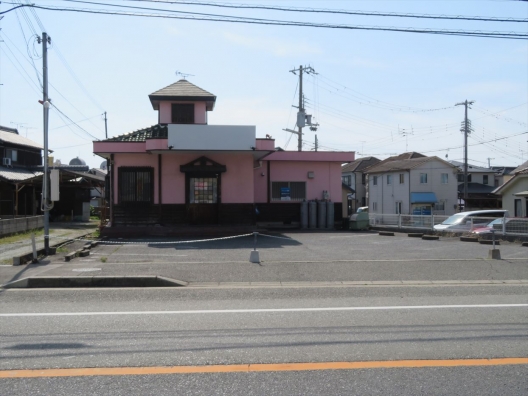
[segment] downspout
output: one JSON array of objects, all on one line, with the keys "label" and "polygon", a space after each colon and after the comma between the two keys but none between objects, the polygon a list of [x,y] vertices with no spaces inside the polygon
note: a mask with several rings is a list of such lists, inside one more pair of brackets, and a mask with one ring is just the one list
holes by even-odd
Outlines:
[{"label": "downspout", "polygon": [[409,169],[408,173],[409,177],[409,196],[408,194],[409,209],[408,207],[409,213],[407,214],[411,215],[412,214],[411,209],[411,176],[411,172]]},{"label": "downspout", "polygon": [[110,157],[110,226],[114,228],[114,209],[113,211],[115,193],[114,192],[115,188],[114,184],[115,176],[114,167],[115,169],[114,160],[114,154],[111,154]]},{"label": "downspout", "polygon": [[269,204],[271,201],[271,188],[270,190],[271,184],[271,176],[270,178],[271,170],[271,161],[268,160],[267,163],[267,203]]},{"label": "downspout", "polygon": [[159,217],[159,222],[162,223],[162,154],[158,154],[158,197]]},{"label": "downspout", "polygon": [[382,190],[381,199],[382,197],[381,206],[381,214],[385,213],[384,212],[384,188],[383,177],[383,173],[380,177],[381,181]]}]

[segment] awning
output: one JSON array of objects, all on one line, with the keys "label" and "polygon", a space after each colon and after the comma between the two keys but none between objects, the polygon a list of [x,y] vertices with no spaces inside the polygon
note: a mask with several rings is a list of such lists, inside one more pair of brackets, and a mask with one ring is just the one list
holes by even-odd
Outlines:
[{"label": "awning", "polygon": [[513,194],[516,196],[524,197],[528,197],[528,189],[527,191],[523,191]]},{"label": "awning", "polygon": [[438,201],[434,192],[411,192],[411,204],[420,203],[437,203]]}]

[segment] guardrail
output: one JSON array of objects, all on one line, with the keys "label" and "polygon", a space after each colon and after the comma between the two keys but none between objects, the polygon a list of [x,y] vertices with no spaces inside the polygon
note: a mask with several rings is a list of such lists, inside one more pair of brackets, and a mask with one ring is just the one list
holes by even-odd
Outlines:
[{"label": "guardrail", "polygon": [[[480,217],[474,217],[462,224],[453,224],[445,229],[435,231],[441,231],[457,233],[472,233],[483,236],[487,234],[491,234],[491,230],[500,235],[513,235],[528,236],[528,218],[512,218]],[[422,215],[388,214],[379,214],[369,213],[369,222],[370,226],[381,226],[389,228],[415,228],[420,229],[435,230],[434,226],[442,223],[450,216],[440,215],[432,215],[426,216]]]}]

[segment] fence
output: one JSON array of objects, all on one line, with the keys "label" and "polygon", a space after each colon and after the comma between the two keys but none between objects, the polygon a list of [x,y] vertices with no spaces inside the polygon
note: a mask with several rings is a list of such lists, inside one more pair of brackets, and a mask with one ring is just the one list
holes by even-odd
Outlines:
[{"label": "fence", "polygon": [[391,228],[411,228],[450,232],[457,233],[473,233],[478,235],[491,234],[492,231],[500,235],[515,235],[528,236],[528,218],[469,217],[464,223],[452,223],[442,230],[433,227],[442,223],[450,216],[440,215],[431,215],[427,216],[419,215],[377,214],[369,213],[369,220],[370,226],[381,226]]},{"label": "fence", "polygon": [[0,237],[2,236],[9,235],[21,232],[30,231],[28,230],[43,228],[44,224],[43,216],[42,215],[38,216],[19,217],[6,219],[0,219]]}]

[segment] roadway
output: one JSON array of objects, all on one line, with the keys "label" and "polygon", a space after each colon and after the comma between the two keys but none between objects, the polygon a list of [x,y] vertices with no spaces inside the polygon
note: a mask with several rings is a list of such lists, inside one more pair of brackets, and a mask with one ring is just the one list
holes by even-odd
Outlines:
[{"label": "roadway", "polygon": [[148,242],[99,246],[88,257],[68,263],[60,262],[60,255],[40,266],[0,267],[0,283],[30,275],[63,276],[92,275],[162,275],[189,282],[189,287],[136,289],[0,289],[0,394],[5,395],[35,394],[54,395],[106,394],[111,395],[180,394],[259,395],[423,394],[442,395],[528,395],[528,249],[517,244],[500,245],[503,260],[487,260],[488,246],[460,242],[454,237],[431,242],[400,236],[383,238],[371,233],[286,234],[287,240],[258,237],[262,265],[247,262],[253,241],[249,238],[180,245]]}]

